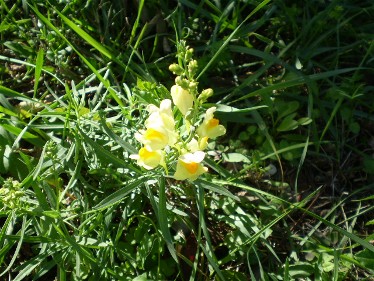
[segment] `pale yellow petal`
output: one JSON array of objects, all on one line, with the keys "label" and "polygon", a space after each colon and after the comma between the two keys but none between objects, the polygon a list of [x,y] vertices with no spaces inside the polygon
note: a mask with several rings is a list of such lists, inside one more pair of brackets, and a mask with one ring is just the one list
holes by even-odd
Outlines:
[{"label": "pale yellow petal", "polygon": [[176,173],[175,171],[174,178],[177,180],[183,180],[188,179],[193,181],[197,179],[201,174],[206,173],[208,169],[201,164],[201,163],[205,156],[205,153],[201,152],[202,151],[198,151],[194,153],[188,153],[179,157],[177,164]]},{"label": "pale yellow petal", "polygon": [[207,109],[204,119],[202,123],[197,129],[197,133],[200,137],[201,138],[207,137],[213,139],[214,139],[225,134],[226,130],[224,126],[219,124],[219,120],[213,117],[213,115],[216,109],[215,107],[214,107]]},{"label": "pale yellow petal", "polygon": [[155,168],[161,163],[162,157],[162,153],[160,150],[154,151],[149,151],[144,147],[140,149],[139,152],[137,159],[138,161],[137,160],[138,165],[143,167],[146,169],[150,170]]},{"label": "pale yellow petal", "polygon": [[[173,146],[176,142],[178,138],[178,135],[175,130],[175,122],[171,108],[171,100],[166,99],[161,102],[160,109],[153,105],[149,107],[150,115],[145,122],[145,127],[149,130],[154,130],[162,133],[167,136],[167,142],[163,145],[167,145]],[[149,143],[147,143],[148,147],[149,148],[153,146]],[[163,144],[166,139],[163,139]]]},{"label": "pale yellow petal", "polygon": [[171,89],[171,95],[174,103],[183,115],[186,115],[189,109],[193,107],[193,103],[194,99],[192,94],[187,90],[183,89],[181,86],[177,85],[173,85]]},{"label": "pale yellow petal", "polygon": [[142,142],[147,149],[147,150],[152,151],[159,150],[164,148],[168,145],[169,141],[168,135],[166,131],[160,128],[157,130],[151,128],[146,130],[143,136],[143,140]]}]

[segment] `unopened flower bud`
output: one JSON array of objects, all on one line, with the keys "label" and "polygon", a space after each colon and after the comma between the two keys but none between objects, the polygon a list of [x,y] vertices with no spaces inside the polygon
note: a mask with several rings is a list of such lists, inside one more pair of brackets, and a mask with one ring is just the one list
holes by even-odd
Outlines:
[{"label": "unopened flower bud", "polygon": [[194,50],[195,49],[191,48],[187,50],[185,55],[185,59],[186,61],[190,61],[193,55]]},{"label": "unopened flower bud", "polygon": [[173,65],[172,63],[169,67],[169,70],[173,72],[174,74],[178,75],[182,75],[184,71],[182,67],[175,63]]},{"label": "unopened flower bud", "polygon": [[204,89],[201,93],[198,98],[198,100],[202,103],[206,102],[207,99],[213,95],[213,90],[210,88],[206,89]]},{"label": "unopened flower bud", "polygon": [[173,101],[173,102],[178,108],[183,115],[186,115],[189,109],[193,107],[194,98],[192,94],[190,92],[179,85],[173,85],[171,89],[171,94]]},{"label": "unopened flower bud", "polygon": [[193,76],[196,72],[198,68],[198,64],[196,60],[191,60],[188,65],[188,71],[190,76]]},{"label": "unopened flower bud", "polygon": [[201,96],[207,97],[208,98],[212,96],[213,94],[213,90],[210,88],[206,89],[205,89],[201,92]]},{"label": "unopened flower bud", "polygon": [[175,84],[179,85],[181,83],[182,79],[180,76],[177,76],[175,79]]},{"label": "unopened flower bud", "polygon": [[198,85],[198,82],[189,82],[189,88],[192,89],[196,89]]},{"label": "unopened flower bud", "polygon": [[178,75],[175,79],[175,84],[180,86],[184,89],[188,89],[189,87],[189,81],[186,79],[184,79],[179,76]]}]

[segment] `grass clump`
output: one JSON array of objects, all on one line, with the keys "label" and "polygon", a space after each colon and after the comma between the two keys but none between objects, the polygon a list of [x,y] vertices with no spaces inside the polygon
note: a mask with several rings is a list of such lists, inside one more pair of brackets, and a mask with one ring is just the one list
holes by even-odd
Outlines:
[{"label": "grass clump", "polygon": [[[373,107],[371,99],[373,66],[372,19],[374,8],[370,1],[306,1],[303,5],[289,1],[181,1],[174,3],[163,1],[47,1],[0,1],[0,61],[0,220],[0,278],[14,280],[370,280],[374,270],[372,187],[373,172]],[[173,106],[165,108],[165,100],[173,101]]]}]

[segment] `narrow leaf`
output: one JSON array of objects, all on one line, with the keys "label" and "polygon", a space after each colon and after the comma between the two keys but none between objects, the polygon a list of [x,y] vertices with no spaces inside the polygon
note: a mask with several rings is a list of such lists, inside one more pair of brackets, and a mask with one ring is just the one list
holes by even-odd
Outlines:
[{"label": "narrow leaf", "polygon": [[135,189],[142,186],[142,184],[146,181],[146,177],[144,176],[145,177],[141,177],[136,180],[132,182],[125,183],[125,187],[122,188],[111,194],[104,199],[98,204],[94,207],[92,208],[98,210],[107,208],[117,203],[123,199],[124,197]]},{"label": "narrow leaf", "polygon": [[236,201],[239,201],[239,198],[231,193],[229,190],[221,185],[215,184],[209,181],[201,180],[203,179],[198,179],[196,182],[197,184],[204,188],[217,193],[231,198]]},{"label": "narrow leaf", "polygon": [[39,81],[42,71],[44,57],[44,53],[43,49],[40,49],[37,55],[37,57],[35,67],[35,76],[34,81],[35,79],[34,86],[34,99],[36,96],[39,83]]},{"label": "narrow leaf", "polygon": [[264,0],[249,14],[237,28],[236,27],[229,36],[223,43],[222,45],[214,55],[211,59],[205,66],[198,76],[197,79],[198,80],[201,76],[210,66],[218,57],[228,44],[234,37],[238,31],[246,21],[250,18],[270,1],[271,0]]},{"label": "narrow leaf", "polygon": [[106,125],[104,117],[101,114],[100,117],[100,123],[104,130],[110,138],[111,138],[124,149],[128,152],[132,154],[136,154],[137,152],[135,148],[128,143],[124,141],[119,137]]},{"label": "narrow leaf", "polygon": [[109,162],[119,167],[126,168],[135,171],[139,172],[136,170],[123,160],[119,158],[114,155],[109,151],[108,152],[105,148],[98,144],[85,134],[82,130],[78,128],[78,129],[80,133],[83,137],[86,143],[92,147],[92,148],[96,153],[99,158],[104,159]]},{"label": "narrow leaf", "polygon": [[35,102],[34,100],[24,95],[6,87],[0,85],[0,94],[2,94],[7,97],[13,98],[21,100]]},{"label": "narrow leaf", "polygon": [[159,184],[159,199],[158,218],[161,232],[164,238],[167,245],[167,247],[171,255],[176,262],[178,262],[176,251],[174,247],[172,242],[172,238],[170,232],[167,219],[168,217],[166,205],[166,198],[165,183],[165,179],[164,177],[160,177]]},{"label": "narrow leaf", "polygon": [[21,138],[36,146],[41,147],[45,144],[45,141],[41,138],[40,137],[26,131],[17,127],[7,124],[1,124],[2,127],[9,132],[17,136],[22,135],[22,137]]}]

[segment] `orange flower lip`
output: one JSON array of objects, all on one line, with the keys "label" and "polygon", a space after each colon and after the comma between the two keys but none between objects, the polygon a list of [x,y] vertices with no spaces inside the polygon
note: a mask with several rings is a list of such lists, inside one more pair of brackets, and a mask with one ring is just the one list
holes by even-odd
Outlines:
[{"label": "orange flower lip", "polygon": [[174,178],[177,180],[182,180],[189,179],[193,181],[197,179],[201,174],[205,173],[208,169],[201,164],[205,156],[205,153],[201,151],[197,151],[193,153],[187,153],[179,157],[177,164],[176,173],[175,171]]},{"label": "orange flower lip", "polygon": [[187,163],[183,162],[184,166],[189,173],[191,174],[195,174],[198,168],[199,164],[195,162],[193,162]]},{"label": "orange flower lip", "polygon": [[219,120],[215,118],[212,118],[212,119],[208,121],[207,127],[209,128],[213,128],[219,125]]}]

